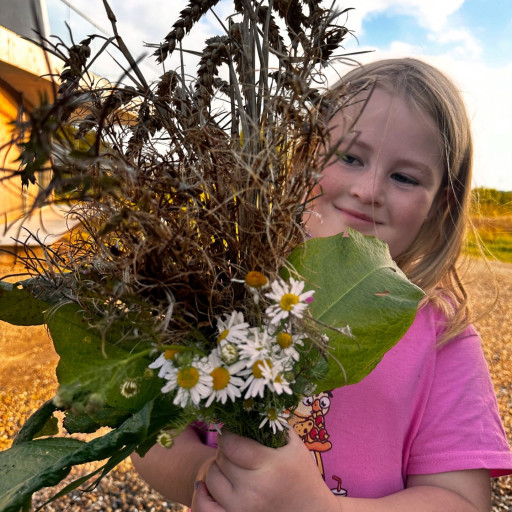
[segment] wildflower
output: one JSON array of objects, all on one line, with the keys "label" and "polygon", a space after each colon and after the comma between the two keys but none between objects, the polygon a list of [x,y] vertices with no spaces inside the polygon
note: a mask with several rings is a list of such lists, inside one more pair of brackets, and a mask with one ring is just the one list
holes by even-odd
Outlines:
[{"label": "wildflower", "polygon": [[231,315],[224,315],[224,320],[218,316],[217,321],[217,325],[219,334],[217,338],[217,343],[220,344],[225,340],[232,343],[237,343],[245,341],[248,334],[249,324],[244,321],[243,312],[232,311]]},{"label": "wildflower", "polygon": [[272,361],[269,359],[257,359],[250,367],[245,370],[240,372],[240,376],[247,376],[247,379],[241,389],[241,391],[246,391],[244,397],[245,399],[252,398],[259,396],[263,398],[265,389],[269,387],[270,381],[268,377],[269,373],[268,372],[264,373],[264,369],[272,367]]},{"label": "wildflower", "polygon": [[260,272],[256,271],[249,271],[245,278],[245,283],[248,287],[253,288],[265,288],[268,284],[268,280],[266,276]]},{"label": "wildflower", "polygon": [[157,437],[157,443],[161,446],[165,448],[169,449],[173,446],[175,437],[175,435],[173,431],[165,430],[161,430]]},{"label": "wildflower", "polygon": [[167,384],[162,387],[161,392],[166,393],[177,389],[177,393],[173,401],[174,404],[183,408],[190,404],[195,406],[199,405],[201,399],[205,398],[211,393],[213,380],[204,364],[196,357],[191,363],[180,368],[172,367],[163,377],[168,380]]},{"label": "wildflower", "polygon": [[253,410],[255,405],[255,402],[253,398],[249,398],[244,400],[243,401],[242,406],[245,412],[249,412]]},{"label": "wildflower", "polygon": [[290,285],[281,279],[272,283],[272,291],[266,294],[267,297],[277,302],[266,309],[266,313],[271,319],[271,324],[276,324],[283,320],[287,319],[291,315],[302,319],[303,313],[312,299],[314,291],[303,292],[305,283],[302,281],[298,281],[290,277]]},{"label": "wildflower", "polygon": [[303,345],[303,340],[302,335],[293,335],[287,332],[283,331],[277,334],[276,338],[277,350],[285,357],[293,360],[298,361],[300,357],[300,355],[296,348],[297,345]]},{"label": "wildflower", "polygon": [[135,396],[139,393],[140,389],[140,387],[138,383],[135,379],[127,379],[122,383],[120,387],[120,394],[126,398],[131,398]]},{"label": "wildflower", "polygon": [[148,365],[149,369],[155,369],[160,368],[158,375],[161,378],[163,378],[165,374],[171,369],[175,367],[172,362],[178,351],[174,350],[167,350],[159,355],[159,356],[152,364]]},{"label": "wildflower", "polygon": [[[219,356],[213,351],[209,357],[209,363],[212,369],[209,373],[212,378],[212,386],[210,394],[204,407],[209,407],[214,400],[225,404],[229,397],[233,402],[234,399],[241,396],[240,388],[244,385],[244,380],[234,375],[241,369],[240,364],[236,364],[229,366],[225,366]],[[246,365],[242,362],[242,367]]]},{"label": "wildflower", "polygon": [[225,364],[230,365],[234,364],[240,359],[239,350],[235,344],[227,342],[228,343],[222,344],[219,348],[219,353],[220,357]]},{"label": "wildflower", "polygon": [[284,412],[279,412],[275,407],[271,406],[263,413],[259,414],[264,417],[259,426],[261,428],[268,423],[272,430],[275,435],[277,430],[282,431],[290,426],[287,421],[290,413]]},{"label": "wildflower", "polygon": [[255,304],[259,303],[261,289],[262,290],[267,287],[269,282],[266,276],[260,272],[256,271],[249,271],[245,277],[245,285],[248,290],[252,293],[252,297]]},{"label": "wildflower", "polygon": [[262,376],[265,380],[269,389],[278,394],[286,393],[291,395],[292,391],[290,387],[290,384],[285,377],[283,372],[283,368],[279,361],[278,364],[270,365],[271,364],[261,366],[261,370]]},{"label": "wildflower", "polygon": [[247,360],[247,364],[250,365],[258,359],[270,356],[272,344],[272,339],[267,330],[256,328],[251,328],[245,343],[242,343],[238,346],[241,358]]}]

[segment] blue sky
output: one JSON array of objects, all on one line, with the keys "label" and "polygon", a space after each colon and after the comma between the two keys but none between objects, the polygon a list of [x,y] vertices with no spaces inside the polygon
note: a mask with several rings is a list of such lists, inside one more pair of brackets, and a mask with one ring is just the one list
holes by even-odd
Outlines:
[{"label": "blue sky", "polygon": [[[512,95],[510,91],[512,80],[512,0],[383,0],[336,0],[337,8],[357,7],[349,13],[347,25],[357,36],[347,41],[346,50],[373,50],[370,54],[360,57],[361,62],[392,56],[416,56],[434,64],[452,76],[464,95],[472,119],[475,142],[475,161],[474,186],[483,186],[512,191]],[[116,15],[120,32],[135,56],[150,52],[144,46],[144,42],[157,43],[163,39],[181,9],[187,5],[187,0],[109,0]],[[64,21],[70,25],[76,41],[97,30],[73,9],[65,4],[67,2],[108,32],[110,28],[101,0],[47,0],[51,32],[68,39]],[[218,23],[211,17],[195,28],[187,41],[188,47],[200,48],[204,39],[218,30]],[[144,66],[145,73],[156,77],[163,71],[148,57]],[[222,20],[230,11],[231,1],[221,0],[215,10]],[[108,74],[113,70],[111,61],[98,64],[97,73]]]}]

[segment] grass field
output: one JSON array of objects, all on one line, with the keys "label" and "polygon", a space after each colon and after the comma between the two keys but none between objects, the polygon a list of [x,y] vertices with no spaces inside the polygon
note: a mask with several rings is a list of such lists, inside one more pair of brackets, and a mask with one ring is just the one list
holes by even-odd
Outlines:
[{"label": "grass field", "polygon": [[[492,260],[496,260],[508,263],[512,263],[512,214],[507,215],[487,216],[485,217],[477,216],[473,218],[473,222],[476,228],[478,235],[477,235],[484,251],[485,256]],[[470,236],[466,249],[468,253],[474,256],[480,256],[480,252],[477,245],[475,236]]]}]

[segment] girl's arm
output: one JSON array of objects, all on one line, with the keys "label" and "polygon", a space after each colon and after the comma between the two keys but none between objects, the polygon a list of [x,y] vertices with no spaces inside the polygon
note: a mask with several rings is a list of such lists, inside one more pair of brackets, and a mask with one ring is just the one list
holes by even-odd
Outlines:
[{"label": "girl's arm", "polygon": [[202,443],[196,431],[190,426],[175,439],[171,449],[164,448],[159,445],[153,446],[143,458],[134,453],[131,458],[136,470],[149,485],[166,497],[178,503],[190,506],[196,480],[200,479],[210,464],[215,458],[216,450]]},{"label": "girl's arm", "polygon": [[490,512],[490,479],[488,470],[470,470],[436,474],[410,476],[406,489],[386,497],[375,499],[336,497],[325,485],[310,453],[296,434],[291,430],[289,442],[285,447],[276,450],[264,447],[251,440],[225,433],[219,437],[219,448],[215,461],[208,467],[202,483],[198,486],[193,499],[192,512],[238,512],[242,502],[244,512],[266,512],[270,510],[278,512],[305,510],[309,512],[408,512]]}]

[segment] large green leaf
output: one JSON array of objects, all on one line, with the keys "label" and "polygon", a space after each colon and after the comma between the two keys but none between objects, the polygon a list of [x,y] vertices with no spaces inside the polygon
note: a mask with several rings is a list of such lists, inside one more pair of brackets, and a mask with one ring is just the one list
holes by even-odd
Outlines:
[{"label": "large green leaf", "polygon": [[[111,343],[107,339],[103,340],[96,330],[88,326],[79,307],[74,304],[67,304],[57,309],[48,315],[47,322],[55,348],[60,357],[57,369],[57,375],[60,385],[59,394],[71,403],[82,401],[82,405],[86,408],[89,397],[93,394],[99,395],[99,399],[104,401],[107,406],[122,411],[135,412],[160,392],[161,380],[156,377],[147,376],[146,370],[150,360],[148,351],[140,351],[133,354]],[[140,389],[135,396],[127,398],[121,392],[121,385],[129,379],[135,380]]]},{"label": "large green leaf", "polygon": [[[300,277],[306,281],[306,288],[315,290],[314,299],[310,306],[311,315],[321,323],[317,327],[329,337],[328,375],[317,383],[317,391],[330,389],[357,382],[369,374],[383,356],[405,333],[414,319],[423,291],[408,281],[403,273],[391,259],[387,245],[373,237],[364,236],[357,232],[350,230],[347,235],[337,235],[332,237],[311,239],[294,250],[288,259]],[[327,327],[342,328],[348,325],[354,337],[347,336]]]},{"label": "large green leaf", "polygon": [[0,452],[0,509],[4,512],[17,512],[29,500],[32,493],[44,487],[56,485],[68,474],[72,466],[116,456],[122,452],[126,457],[147,436],[149,427],[153,402],[149,402],[140,411],[129,418],[118,428],[103,436],[86,443],[78,440],[66,438],[53,438],[39,439],[18,444],[5,451]]},{"label": "large green leaf", "polygon": [[44,311],[50,306],[44,301],[33,297],[29,290],[28,286],[25,286],[24,282],[13,284],[0,281],[0,320],[14,325],[23,326],[40,325],[44,323]]}]

